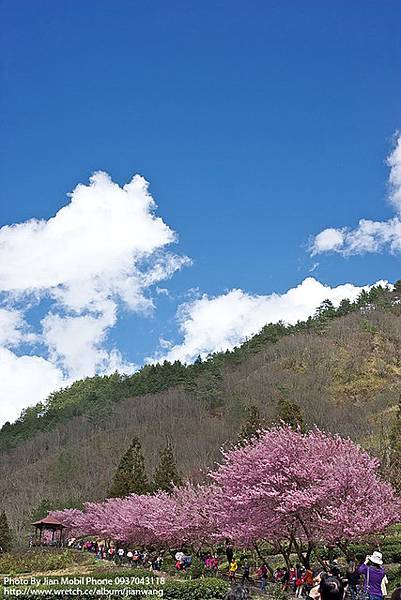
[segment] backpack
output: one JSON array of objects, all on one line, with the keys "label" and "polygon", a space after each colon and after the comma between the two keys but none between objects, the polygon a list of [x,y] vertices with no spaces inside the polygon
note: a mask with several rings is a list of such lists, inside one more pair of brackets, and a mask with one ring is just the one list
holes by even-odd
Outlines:
[{"label": "backpack", "polygon": [[369,566],[367,566],[366,581],[366,585],[363,587],[366,589],[361,589],[358,594],[357,599],[360,600],[370,600],[370,573]]}]

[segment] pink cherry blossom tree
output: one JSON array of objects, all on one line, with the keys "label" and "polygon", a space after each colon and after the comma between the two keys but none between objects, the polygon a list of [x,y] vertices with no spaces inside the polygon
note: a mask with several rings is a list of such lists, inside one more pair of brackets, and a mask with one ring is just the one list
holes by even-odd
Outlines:
[{"label": "pink cherry blossom tree", "polygon": [[311,555],[319,543],[327,542],[345,547],[348,542],[364,535],[378,533],[401,518],[401,503],[391,486],[381,479],[378,470],[379,462],[350,440],[315,429],[306,433],[295,431],[287,426],[279,426],[260,432],[259,437],[244,447],[238,447],[222,453],[222,461],[215,471],[209,474],[211,483],[199,487],[188,483],[169,494],[162,492],[151,495],[131,495],[125,498],[113,498],[97,503],[86,503],[83,511],[74,510],[56,511],[51,513],[64,524],[72,535],[94,535],[144,546],[160,546],[175,548],[187,543],[197,550],[203,545],[229,538],[238,545],[258,548],[259,542],[268,542],[289,561],[290,554],[296,552],[304,565],[309,565]]},{"label": "pink cherry blossom tree", "polygon": [[181,487],[174,489],[172,494],[156,495],[150,522],[155,536],[163,540],[170,547],[178,547],[184,544],[192,547],[196,550],[213,541],[216,531],[217,520],[214,515],[215,497],[216,489],[214,485],[204,486],[187,483]]},{"label": "pink cherry blossom tree", "polygon": [[325,541],[345,545],[351,540],[366,534],[383,531],[387,526],[397,521],[401,517],[400,502],[390,485],[381,480],[378,472],[379,462],[350,440],[315,429],[305,434],[282,425],[265,431],[252,444],[223,453],[223,462],[211,476],[215,484],[220,487],[222,497],[229,499],[229,509],[220,513],[220,530],[237,542],[265,540],[280,548],[287,559],[290,553],[295,551],[305,565],[309,565],[311,554],[317,543]]}]

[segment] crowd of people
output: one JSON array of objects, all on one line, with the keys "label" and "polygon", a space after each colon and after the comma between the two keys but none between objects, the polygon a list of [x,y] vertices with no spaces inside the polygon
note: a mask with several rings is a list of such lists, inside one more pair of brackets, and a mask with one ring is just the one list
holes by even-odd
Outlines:
[{"label": "crowd of people", "polygon": [[[235,555],[233,546],[227,542],[226,549],[227,568],[220,564],[217,553],[209,553],[201,555],[204,576],[214,576],[225,571],[234,591],[240,593],[252,584],[258,585],[261,594],[266,593],[269,580],[280,586],[282,591],[306,600],[343,600],[346,594],[353,600],[384,600],[387,596],[388,581],[383,564],[383,555],[377,549],[359,565],[354,561],[349,561],[347,567],[342,567],[336,560],[323,562],[324,567],[312,570],[299,564],[288,567],[278,568],[272,573],[264,561],[251,573],[251,567],[247,559],[239,561]],[[103,541],[85,540],[72,540],[70,545],[80,550],[90,552],[100,559],[112,561],[120,565],[134,566],[161,572],[163,568],[163,552],[157,552],[152,555],[146,551],[112,544],[108,545]],[[176,572],[185,572],[193,565],[193,559],[190,553],[179,550],[174,555]],[[399,589],[398,596],[393,594],[392,600],[401,600]],[[238,598],[247,597],[238,595]]]},{"label": "crowd of people", "polygon": [[[364,562],[358,566],[354,561],[349,561],[347,568],[343,569],[335,559],[332,563],[325,562],[324,567],[313,571],[298,565],[288,568],[277,569],[273,575],[273,580],[281,586],[282,591],[289,592],[298,597],[304,596],[307,600],[344,600],[347,594],[353,600],[384,600],[387,596],[387,589],[388,581],[383,564],[383,558],[381,552],[376,551],[367,556]],[[249,597],[245,585],[249,580],[249,568],[245,560],[242,572],[243,574],[241,584],[234,585],[228,595],[226,600],[245,600]],[[265,593],[268,577],[268,570],[266,564],[262,563],[257,572],[260,591]],[[235,583],[235,574],[238,569],[235,557],[230,555],[230,562],[229,573],[231,573],[231,565],[235,565],[230,578]],[[397,588],[391,596],[391,600],[401,600],[401,588]]]},{"label": "crowd of people", "polygon": [[204,559],[205,571],[205,575],[216,576],[218,572],[219,564],[218,558],[217,554],[208,554]]},{"label": "crowd of people", "polygon": [[[270,578],[276,583],[280,585],[283,592],[287,592],[298,598],[304,597],[308,600],[321,600],[320,590],[329,577],[332,585],[335,580],[339,583],[340,588],[353,600],[382,600],[387,597],[387,590],[388,580],[384,569],[382,553],[376,550],[360,565],[353,561],[349,561],[347,568],[342,568],[336,559],[331,562],[325,561],[324,567],[315,570],[296,564],[288,568],[286,567],[276,569]],[[269,577],[269,570],[266,563],[262,562],[252,578],[249,564],[246,559],[241,566],[234,555],[234,548],[227,543],[226,552],[228,567],[228,578],[234,585],[241,577],[241,586],[258,582],[260,591],[265,594]]]},{"label": "crowd of people", "polygon": [[132,567],[141,567],[145,569],[151,569],[155,571],[161,571],[163,564],[163,557],[161,553],[156,553],[152,555],[145,551],[112,545],[107,545],[104,541],[80,540],[76,542],[74,541],[69,545],[77,549],[93,553],[99,559],[112,561],[119,565],[126,565]]}]

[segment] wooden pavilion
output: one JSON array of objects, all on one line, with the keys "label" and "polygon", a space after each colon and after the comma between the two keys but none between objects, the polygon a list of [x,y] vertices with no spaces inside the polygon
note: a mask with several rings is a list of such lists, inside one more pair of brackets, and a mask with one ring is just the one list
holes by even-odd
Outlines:
[{"label": "wooden pavilion", "polygon": [[[33,541],[33,545],[49,545],[62,547],[63,543],[63,531],[65,527],[63,524],[53,517],[48,516],[31,524],[35,529],[35,537]],[[43,533],[47,531],[51,533],[51,542],[46,542],[43,538]]]}]

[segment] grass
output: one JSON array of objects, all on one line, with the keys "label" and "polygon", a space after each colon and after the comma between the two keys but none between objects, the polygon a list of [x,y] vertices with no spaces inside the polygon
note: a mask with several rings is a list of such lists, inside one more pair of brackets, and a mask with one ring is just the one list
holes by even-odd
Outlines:
[{"label": "grass", "polygon": [[88,595],[89,590],[96,590],[95,597],[111,597],[111,590],[131,590],[135,597],[135,590],[147,591],[150,596],[174,600],[224,600],[229,586],[226,581],[214,578],[186,580],[180,577],[165,576],[161,574],[153,574],[148,570],[118,566],[111,562],[97,560],[92,554],[70,549],[31,549],[25,552],[8,553],[0,556],[0,597],[10,596],[10,588],[18,592],[18,599],[33,598],[33,593],[45,599],[57,597],[62,589],[64,593],[63,597],[71,597],[64,592],[69,589],[80,590],[80,595]]},{"label": "grass", "polygon": [[89,567],[93,567],[97,562],[93,555],[68,549],[50,549],[42,548],[40,549],[32,548],[24,551],[0,554],[0,575],[15,575],[33,573],[45,573],[55,571],[63,571],[67,569],[77,569],[84,570]]}]

